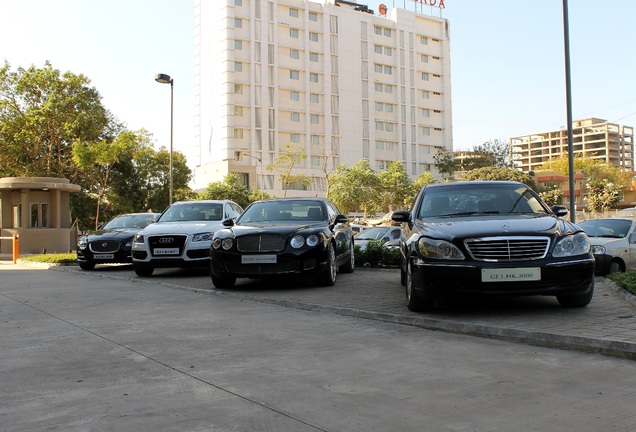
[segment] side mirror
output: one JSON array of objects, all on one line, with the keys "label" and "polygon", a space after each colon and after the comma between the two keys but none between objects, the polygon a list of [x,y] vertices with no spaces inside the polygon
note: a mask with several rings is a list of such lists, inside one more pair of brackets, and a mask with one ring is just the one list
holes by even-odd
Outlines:
[{"label": "side mirror", "polygon": [[234,226],[234,219],[232,218],[227,218],[222,221],[222,225],[225,227],[230,227]]},{"label": "side mirror", "polygon": [[551,209],[556,215],[556,216],[561,217],[565,216],[569,213],[568,209],[564,206],[554,205],[556,206],[552,206]]}]

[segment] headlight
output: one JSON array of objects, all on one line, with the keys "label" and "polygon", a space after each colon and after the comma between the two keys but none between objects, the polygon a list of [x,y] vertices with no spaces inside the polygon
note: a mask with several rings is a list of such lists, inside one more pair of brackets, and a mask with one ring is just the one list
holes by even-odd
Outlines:
[{"label": "headlight", "polygon": [[449,242],[442,240],[438,240],[425,237],[421,237],[417,244],[421,254],[428,258],[436,259],[459,260],[464,260],[465,258],[462,252],[456,246]]},{"label": "headlight", "polygon": [[78,248],[82,250],[83,250],[87,248],[88,242],[86,238],[80,238],[80,240],[78,242]]},{"label": "headlight", "polygon": [[300,235],[295,235],[291,240],[291,242],[290,243],[293,248],[299,248],[303,246],[305,242],[304,237]]},{"label": "headlight", "polygon": [[207,232],[205,233],[200,233],[194,234],[192,242],[203,241],[208,241],[212,240],[214,232]]},{"label": "headlight", "polygon": [[233,244],[233,239],[231,238],[215,238],[212,243],[212,247],[215,249],[218,249],[222,247],[224,250],[228,250],[232,248]]},{"label": "headlight", "polygon": [[142,245],[145,241],[144,235],[140,234],[136,234],[133,239],[133,243],[142,243]]},{"label": "headlight", "polygon": [[125,247],[131,247],[132,245],[132,241],[129,241],[125,243]]},{"label": "headlight", "polygon": [[320,239],[317,235],[311,235],[309,236],[308,236],[306,241],[308,246],[313,247],[317,245],[319,243]]},{"label": "headlight", "polygon": [[593,245],[592,247],[591,245],[592,253],[595,255],[603,255],[606,253],[606,249],[604,246],[598,245]]},{"label": "headlight", "polygon": [[223,249],[228,250],[232,248],[233,244],[233,239],[231,238],[225,238],[227,239],[223,239],[222,244]]},{"label": "headlight", "polygon": [[580,255],[588,253],[591,247],[588,237],[585,233],[578,233],[574,235],[569,235],[557,242],[554,249],[553,256],[556,257],[564,257]]}]

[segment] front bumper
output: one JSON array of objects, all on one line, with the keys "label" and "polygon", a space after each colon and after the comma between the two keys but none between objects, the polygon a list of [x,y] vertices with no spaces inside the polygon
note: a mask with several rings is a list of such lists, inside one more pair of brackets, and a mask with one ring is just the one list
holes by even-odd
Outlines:
[{"label": "front bumper", "polygon": [[213,250],[211,254],[211,271],[216,276],[232,276],[242,278],[254,278],[272,275],[295,274],[314,272],[322,272],[326,266],[327,255],[324,249],[311,249],[296,253],[285,252],[276,254],[260,254],[261,255],[276,255],[276,263],[262,263],[246,264],[242,262],[242,255],[258,256],[259,254],[241,254],[223,251]]}]

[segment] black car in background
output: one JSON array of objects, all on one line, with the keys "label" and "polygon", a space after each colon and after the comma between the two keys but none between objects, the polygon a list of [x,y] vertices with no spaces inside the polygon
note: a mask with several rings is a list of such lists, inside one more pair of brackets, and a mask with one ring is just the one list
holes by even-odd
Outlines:
[{"label": "black car in background", "polygon": [[355,265],[353,235],[347,216],[343,215],[330,200],[319,198],[282,198],[252,202],[235,221],[230,219],[224,221],[225,228],[215,232],[210,252],[211,278],[215,288],[229,288],[234,286],[237,278],[263,278],[277,275],[306,274],[312,276],[319,285],[330,286],[335,285],[337,270],[349,273],[353,272]]},{"label": "black car in background", "polygon": [[102,226],[98,230],[87,233],[79,238],[77,246],[77,261],[82,270],[93,270],[96,264],[117,263],[132,263],[132,240],[135,234],[158,218],[159,213],[149,213],[132,213],[119,215]]},{"label": "black car in background", "polygon": [[402,224],[403,234],[400,241],[401,261],[401,282],[405,286],[407,307],[414,312],[432,308],[436,298],[451,296],[516,296],[539,295],[555,296],[563,307],[584,307],[591,301],[594,290],[594,261],[588,236],[580,227],[561,218],[567,214],[567,208],[557,206],[549,208],[532,189],[522,183],[505,181],[467,181],[427,185],[417,195],[411,211],[395,211],[391,219]]}]

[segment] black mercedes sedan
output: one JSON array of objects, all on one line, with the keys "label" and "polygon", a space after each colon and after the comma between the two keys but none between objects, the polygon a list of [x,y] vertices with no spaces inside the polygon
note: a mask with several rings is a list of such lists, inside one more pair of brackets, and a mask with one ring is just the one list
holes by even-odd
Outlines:
[{"label": "black mercedes sedan", "polygon": [[236,220],[228,219],[224,221],[225,228],[215,232],[212,242],[210,254],[211,278],[215,288],[230,288],[235,285],[237,278],[263,278],[276,275],[307,274],[313,276],[319,285],[330,286],[335,285],[337,270],[348,273],[353,272],[355,265],[353,235],[347,216],[341,214],[335,204],[328,199],[316,198],[281,198],[257,201],[250,204]]},{"label": "black mercedes sedan", "polygon": [[395,211],[392,216],[393,221],[402,223],[402,236],[400,240],[401,262],[401,283],[405,286],[407,307],[414,312],[433,308],[436,298],[452,296],[517,296],[540,295],[554,296],[563,307],[585,307],[590,303],[594,290],[594,260],[589,239],[580,227],[562,218],[567,215],[567,208],[559,206],[548,207],[532,189],[522,183],[507,181],[465,181],[427,185],[419,192],[410,211]]},{"label": "black mercedes sedan", "polygon": [[119,215],[102,226],[98,230],[89,232],[79,238],[77,246],[77,261],[82,270],[93,270],[96,264],[117,263],[132,263],[132,241],[135,234],[153,222],[159,217],[159,213],[147,213],[132,213]]}]

